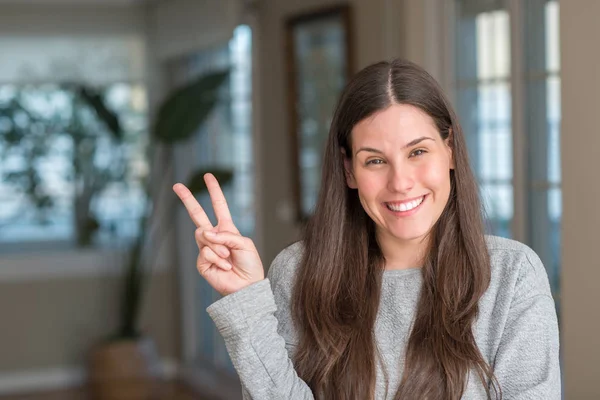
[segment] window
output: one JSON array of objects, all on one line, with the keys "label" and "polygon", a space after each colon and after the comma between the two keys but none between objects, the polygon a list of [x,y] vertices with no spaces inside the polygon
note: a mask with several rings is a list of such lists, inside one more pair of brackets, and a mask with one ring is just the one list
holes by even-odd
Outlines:
[{"label": "window", "polygon": [[490,227],[495,234],[508,237],[512,236],[510,224],[514,213],[512,205],[513,188],[512,153],[510,70],[509,33],[508,13],[504,10],[500,10],[462,17],[458,25],[458,36],[462,43],[469,41],[468,46],[457,46],[459,63],[457,67],[458,79],[457,83],[458,111],[461,116],[473,165],[479,181]]},{"label": "window", "polygon": [[[143,207],[143,197],[140,180],[147,170],[144,151],[147,126],[147,100],[145,84],[145,37],[136,34],[88,35],[73,36],[57,34],[43,36],[13,34],[0,36],[0,53],[5,56],[0,67],[0,213],[0,251],[21,251],[76,248],[76,244],[114,248],[137,234],[137,219]],[[75,83],[102,93],[109,107],[119,115],[124,131],[123,139],[113,138],[108,129],[75,94]]]},{"label": "window", "polygon": [[465,133],[472,163],[479,182],[486,211],[486,220],[490,233],[523,241],[534,249],[542,260],[548,272],[555,300],[560,298],[560,239],[561,205],[560,150],[560,87],[558,1],[552,0],[505,1],[493,0],[485,2],[472,0],[455,0],[455,69],[455,90],[458,110]]},{"label": "window", "polygon": [[[140,181],[147,168],[144,151],[144,141],[147,123],[145,86],[133,83],[115,83],[106,85],[99,89],[104,96],[109,107],[118,114],[124,131],[123,139],[115,140],[90,108],[77,99],[72,90],[62,85],[50,83],[46,84],[0,84],[0,191],[0,242],[4,248],[27,247],[27,242],[42,243],[42,247],[71,246],[76,242],[82,245],[105,245],[114,244],[137,235],[137,221],[142,211],[144,196]],[[82,220],[87,216],[98,223],[97,229],[87,229],[75,222],[78,217]],[[86,232],[90,233],[87,238],[81,238]]]},{"label": "window", "polygon": [[[230,170],[233,174],[232,181],[222,186],[233,220],[242,235],[252,238],[254,234],[255,220],[254,189],[254,174],[252,136],[252,47],[252,31],[248,25],[240,25],[234,31],[233,38],[224,46],[207,50],[175,62],[172,66],[171,75],[183,83],[201,74],[224,68],[231,69],[228,84],[224,85],[219,102],[190,145],[192,149],[191,170],[217,168]],[[218,369],[225,369],[234,375],[234,369],[226,350],[223,340],[216,330],[212,321],[204,310],[220,297],[200,275],[194,273],[194,310],[195,352],[193,361],[196,365],[209,366]],[[216,223],[209,194],[201,194],[196,197],[211,220]],[[195,261],[197,254],[197,249],[195,245],[189,249]],[[180,167],[187,170],[189,166]]]}]

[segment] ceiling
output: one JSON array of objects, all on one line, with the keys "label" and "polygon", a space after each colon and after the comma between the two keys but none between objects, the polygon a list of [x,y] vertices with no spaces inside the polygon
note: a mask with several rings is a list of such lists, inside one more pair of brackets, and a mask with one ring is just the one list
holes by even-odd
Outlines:
[{"label": "ceiling", "polygon": [[82,6],[91,5],[89,6],[107,5],[116,6],[121,5],[125,6],[151,2],[156,0],[0,0],[0,6],[5,5],[65,5]]}]

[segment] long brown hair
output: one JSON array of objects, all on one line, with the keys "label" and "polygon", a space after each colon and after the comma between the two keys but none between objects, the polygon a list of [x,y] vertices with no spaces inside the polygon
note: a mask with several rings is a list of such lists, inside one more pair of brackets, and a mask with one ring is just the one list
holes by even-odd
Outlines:
[{"label": "long brown hair", "polygon": [[490,262],[485,240],[477,185],[469,165],[465,141],[456,116],[440,87],[426,71],[414,64],[403,60],[375,63],[361,71],[346,85],[337,105],[324,154],[321,187],[313,216],[306,225],[304,235],[304,252],[297,275],[292,298],[292,315],[299,332],[299,343],[294,358],[295,370],[308,384],[317,398],[340,400],[373,399],[375,388],[377,353],[373,331],[379,304],[385,259],[375,237],[375,225],[362,208],[356,190],[349,189],[346,183],[342,150],[351,157],[351,131],[358,122],[394,104],[408,104],[418,107],[433,119],[443,140],[449,137],[454,161],[454,170],[450,171],[451,189],[449,200],[429,236],[429,250],[422,268],[423,283],[412,330],[407,344],[405,370],[395,399],[460,399],[465,389],[469,372],[476,372],[490,399],[492,394],[486,382],[492,383],[495,395],[501,397],[499,385],[490,366],[486,363],[477,346],[471,330],[478,313],[478,301],[487,289],[490,279]]}]

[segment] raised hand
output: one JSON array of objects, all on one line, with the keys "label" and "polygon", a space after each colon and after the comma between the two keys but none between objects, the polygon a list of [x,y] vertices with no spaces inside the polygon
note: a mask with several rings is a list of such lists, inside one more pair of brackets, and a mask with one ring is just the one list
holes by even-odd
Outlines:
[{"label": "raised hand", "polygon": [[251,284],[264,279],[264,271],[262,263],[255,246],[251,239],[241,236],[234,224],[223,193],[215,177],[211,174],[205,174],[204,179],[207,186],[218,223],[213,227],[207,215],[186,186],[180,183],[174,184],[173,189],[185,206],[192,220],[196,226],[195,237],[199,250],[199,255],[197,261],[197,268],[199,272],[213,288],[223,295],[231,294]]}]

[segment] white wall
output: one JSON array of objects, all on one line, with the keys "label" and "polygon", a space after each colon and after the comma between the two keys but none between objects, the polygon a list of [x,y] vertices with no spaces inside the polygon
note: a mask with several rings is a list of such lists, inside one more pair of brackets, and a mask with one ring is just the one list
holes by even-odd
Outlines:
[{"label": "white wall", "polygon": [[170,0],[157,3],[151,7],[149,17],[156,39],[154,50],[158,58],[162,60],[171,59],[182,55],[196,52],[200,49],[207,48],[227,42],[232,36],[233,29],[240,23],[242,12],[242,2],[238,0]]},{"label": "white wall", "polygon": [[600,240],[600,130],[598,120],[600,108],[600,49],[597,45],[597,40],[600,36],[600,25],[597,20],[600,13],[600,2],[593,0],[560,1],[562,108],[561,140],[563,193],[562,286],[563,316],[561,330],[564,359],[566,399],[600,399],[600,271],[600,258],[598,252]]},{"label": "white wall", "polygon": [[145,22],[139,6],[109,6],[105,5],[87,6],[59,5],[50,5],[0,4],[0,35],[46,36],[59,35],[107,35],[138,34],[143,31]]},{"label": "white wall", "polygon": [[[49,386],[62,383],[76,382],[74,373],[85,366],[87,351],[98,341],[113,333],[118,323],[118,306],[122,285],[120,277],[123,260],[118,253],[101,251],[58,250],[54,251],[31,251],[25,254],[0,256],[0,314],[3,318],[0,339],[0,393],[43,384]],[[115,54],[125,58],[135,51],[136,61],[132,67],[121,69],[119,78],[98,69],[82,68],[94,80],[104,73],[104,79],[126,79],[145,80],[147,70],[155,77],[155,70],[146,66],[146,52],[147,20],[145,10],[138,6],[109,6],[103,5],[89,7],[29,5],[0,5],[0,71],[5,68],[2,83],[16,79],[24,81],[33,76],[10,72],[19,70],[19,62],[24,60],[36,67],[52,57],[54,51],[79,49],[93,51],[98,49],[86,49],[86,45],[95,40],[117,44],[124,41],[123,50]],[[172,256],[162,253],[143,308],[141,324],[143,330],[155,339],[159,353],[164,359],[175,360],[179,357],[179,314],[176,276],[174,272]],[[42,69],[33,75],[35,80],[54,79],[53,75]],[[133,47],[127,47],[130,42],[136,43]]]}]

